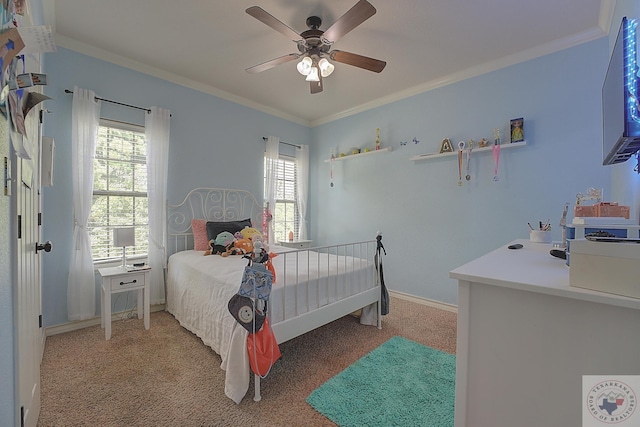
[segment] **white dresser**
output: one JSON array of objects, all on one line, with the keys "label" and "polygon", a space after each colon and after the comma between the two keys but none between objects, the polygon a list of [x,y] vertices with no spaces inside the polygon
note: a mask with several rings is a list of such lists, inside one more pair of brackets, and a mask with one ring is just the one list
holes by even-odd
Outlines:
[{"label": "white dresser", "polygon": [[508,244],[450,272],[450,277],[458,280],[458,318],[455,426],[527,427],[582,426],[582,375],[640,375],[640,300],[569,286],[569,270],[564,260],[550,256],[551,245],[518,240],[525,247],[515,250],[507,249]]}]

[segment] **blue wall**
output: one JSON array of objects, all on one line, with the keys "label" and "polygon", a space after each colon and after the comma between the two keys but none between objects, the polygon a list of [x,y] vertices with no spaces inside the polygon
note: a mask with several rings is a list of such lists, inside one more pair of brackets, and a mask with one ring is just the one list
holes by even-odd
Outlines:
[{"label": "blue wall", "polygon": [[[406,293],[453,304],[457,303],[457,283],[447,277],[450,270],[516,238],[528,238],[528,223],[551,220],[554,239],[561,240],[558,224],[565,202],[574,203],[576,194],[590,187],[604,188],[607,195],[610,187],[610,171],[601,166],[601,130],[600,89],[607,63],[607,37],[437,89],[313,129],[315,145],[312,160],[311,222],[313,238],[328,242],[355,233],[358,238],[371,237],[380,229],[388,254],[385,267],[387,287]],[[498,182],[492,182],[493,162],[491,151],[471,155],[471,181],[459,188],[457,156],[413,162],[408,159],[417,154],[437,152],[443,138],[450,138],[455,148],[459,140],[492,139],[493,129],[499,127],[508,140],[509,119],[524,116],[526,147],[501,150]],[[377,126],[381,129],[382,146],[392,146],[393,152],[334,162],[334,188],[329,187],[329,165],[321,161],[329,156],[331,146],[337,145],[341,152],[352,146],[373,145]],[[421,143],[411,143],[415,136]],[[399,141],[409,141],[405,147]]]},{"label": "blue wall", "polygon": [[[54,242],[55,249],[43,259],[43,314],[45,326],[67,323],[67,290],[69,257],[73,224],[71,176],[71,117],[72,96],[64,93],[65,89],[73,89],[74,85],[94,91],[97,96],[129,104],[147,107],[155,105],[172,110],[169,162],[168,197],[170,203],[179,203],[189,189],[200,186],[248,189],[261,198],[262,192],[264,142],[262,136],[275,135],[286,141],[309,145],[310,137],[308,128],[216,97],[61,48],[56,53],[46,56],[44,66],[50,82],[45,93],[54,99],[46,104],[53,113],[45,116],[43,134],[54,137],[56,144],[56,155],[54,171],[54,186],[43,188],[43,237]],[[103,102],[101,115],[106,118],[144,125],[144,112]],[[96,315],[99,315],[99,288],[96,286]]]},{"label": "blue wall", "polygon": [[[54,187],[44,189],[44,237],[56,242],[56,255],[45,259],[43,291],[45,326],[66,323],[66,295],[69,242],[72,226],[70,175],[70,121],[71,97],[62,91],[75,85],[93,90],[100,96],[142,106],[158,105],[172,110],[169,180],[169,202],[179,202],[189,188],[200,186],[247,188],[260,196],[262,189],[262,136],[275,135],[286,141],[310,145],[310,191],[309,210],[310,236],[316,245],[372,238],[380,229],[387,249],[387,284],[392,290],[456,305],[458,289],[447,273],[452,269],[514,239],[528,237],[527,222],[551,221],[554,240],[560,240],[558,222],[565,202],[574,203],[576,194],[590,187],[603,188],[607,197],[621,191],[611,187],[611,169],[601,166],[601,131],[600,90],[609,55],[610,38],[604,38],[433,90],[311,129],[193,90],[63,49],[45,59],[45,69],[50,78],[48,107],[55,112],[45,120],[45,134],[55,137],[57,148]],[[491,180],[493,165],[491,152],[471,154],[471,181],[459,188],[456,157],[445,157],[415,162],[409,157],[438,150],[442,138],[448,137],[455,144],[460,140],[492,138],[492,130],[498,126],[507,140],[509,119],[524,116],[527,146],[501,151],[498,183]],[[330,165],[326,161],[333,146],[344,152],[351,147],[373,146],[376,128],[380,128],[383,146],[392,146],[393,152],[334,162],[334,188],[329,187]],[[103,104],[104,115],[118,120],[143,122],[142,113]],[[625,195],[615,201],[637,205]],[[415,136],[421,143],[410,143]],[[399,141],[410,141],[405,147]]]},{"label": "blue wall", "polygon": [[[169,198],[173,203],[190,187],[201,185],[245,187],[259,194],[261,190],[260,178],[251,173],[252,166],[260,171],[262,152],[250,150],[265,135],[276,135],[287,141],[311,144],[311,236],[319,242],[356,237],[368,238],[378,229],[383,230],[389,254],[386,264],[388,281],[391,288],[444,301],[455,301],[455,284],[448,279],[448,270],[516,237],[526,237],[525,222],[549,216],[555,226],[562,204],[591,185],[608,189],[610,171],[612,200],[631,204],[637,213],[640,204],[638,176],[633,170],[633,161],[606,169],[599,167],[600,115],[599,88],[621,16],[640,18],[640,3],[636,0],[617,0],[613,21],[614,30],[605,41],[597,41],[430,92],[311,130],[207,95],[61,49],[57,53],[45,55],[44,67],[51,80],[46,92],[55,99],[44,104],[55,113],[46,116],[45,134],[56,137],[57,150],[54,188],[43,188],[45,214],[42,237],[53,240],[56,248],[43,259],[43,309],[46,327],[66,322],[66,293],[69,240],[71,234],[70,151],[70,97],[62,91],[75,85],[95,90],[101,96],[143,106],[157,105],[173,110]],[[503,180],[496,184],[490,182],[491,154],[477,155],[472,161],[473,183],[458,189],[455,159],[449,158],[418,163],[409,162],[409,156],[435,150],[442,138],[462,139],[488,137],[493,127],[504,126],[507,120],[518,115],[525,116],[528,145],[502,154],[501,173]],[[14,370],[13,299],[8,255],[0,257],[0,379],[0,420],[15,420]],[[329,154],[329,146],[351,147],[374,141],[376,126],[382,129],[383,144],[394,146],[394,152],[336,163],[336,186],[331,192],[328,185],[329,167],[323,161]],[[143,119],[129,111],[105,108],[104,112],[113,118],[135,122]],[[227,166],[229,153],[240,159],[250,159],[247,175]],[[34,23],[41,23],[42,0],[30,0]],[[9,212],[6,199],[0,203],[0,223],[5,229]],[[399,141],[417,136],[422,142],[416,146],[399,147]],[[4,233],[0,239],[0,253],[6,255],[11,244]],[[8,156],[9,144],[4,137],[0,149]]]}]

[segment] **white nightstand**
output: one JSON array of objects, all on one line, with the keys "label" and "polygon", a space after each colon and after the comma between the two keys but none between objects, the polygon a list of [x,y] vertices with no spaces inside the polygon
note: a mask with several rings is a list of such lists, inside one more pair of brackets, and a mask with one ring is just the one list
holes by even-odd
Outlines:
[{"label": "white nightstand", "polygon": [[300,249],[306,249],[310,248],[312,240],[294,240],[292,241],[279,241],[278,244],[282,246],[291,248]]},{"label": "white nightstand", "polygon": [[105,329],[105,338],[108,340],[111,336],[111,294],[128,291],[137,290],[137,310],[138,318],[141,320],[144,314],[144,325],[147,331],[150,327],[150,288],[149,275],[150,269],[139,269],[132,271],[126,271],[121,266],[117,267],[103,268],[98,270],[102,278],[101,293],[101,327]]}]

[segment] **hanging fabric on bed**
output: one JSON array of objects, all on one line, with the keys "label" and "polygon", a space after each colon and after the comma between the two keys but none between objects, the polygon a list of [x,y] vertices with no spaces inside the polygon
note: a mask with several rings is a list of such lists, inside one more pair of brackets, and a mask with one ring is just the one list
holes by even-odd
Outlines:
[{"label": "hanging fabric on bed", "polygon": [[261,378],[266,377],[274,364],[281,356],[278,344],[266,316],[267,306],[271,291],[273,279],[272,273],[267,268],[264,263],[270,259],[266,251],[257,248],[254,253],[244,256],[250,259],[244,270],[239,291],[229,301],[228,308],[232,315],[249,333],[247,340],[247,348],[251,370]]},{"label": "hanging fabric on bed", "polygon": [[265,378],[269,373],[274,364],[282,356],[274,334],[268,322],[268,319],[265,319],[262,329],[258,332],[249,334],[247,338],[247,348],[249,356],[250,367],[253,372],[261,378]]},{"label": "hanging fabric on bed", "polygon": [[273,280],[272,275],[263,264],[253,262],[250,256],[244,255],[249,259],[248,264],[244,269],[240,287],[237,293],[229,300],[228,307],[230,314],[250,333],[256,333],[261,329],[266,316],[267,304],[270,294]]},{"label": "hanging fabric on bed", "polygon": [[386,251],[382,243],[382,235],[378,234],[376,237],[377,242],[377,246],[375,258],[375,262],[380,282],[381,290],[381,315],[387,315],[389,312],[389,295],[386,287],[384,281],[382,258],[382,252],[386,256]]}]

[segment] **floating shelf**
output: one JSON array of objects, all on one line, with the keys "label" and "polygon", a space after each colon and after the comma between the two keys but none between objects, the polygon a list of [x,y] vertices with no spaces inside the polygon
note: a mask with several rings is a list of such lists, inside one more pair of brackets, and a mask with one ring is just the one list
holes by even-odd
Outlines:
[{"label": "floating shelf", "polygon": [[[410,160],[413,161],[429,160],[437,158],[453,156],[458,155],[457,150],[453,151],[454,152],[436,153],[424,154],[411,157]],[[526,140],[521,142],[509,143],[500,144],[501,150],[526,146]],[[480,152],[491,151],[492,146],[487,146],[480,148],[472,148],[472,154]]]},{"label": "floating shelf", "polygon": [[[378,154],[384,152],[388,152],[392,151],[392,147],[387,147],[377,150],[372,150],[368,152],[363,152],[356,154],[344,155],[346,156],[340,157],[336,157],[332,160],[336,161],[339,161],[367,155]],[[327,159],[323,161],[326,163],[331,161],[331,159]]]}]

